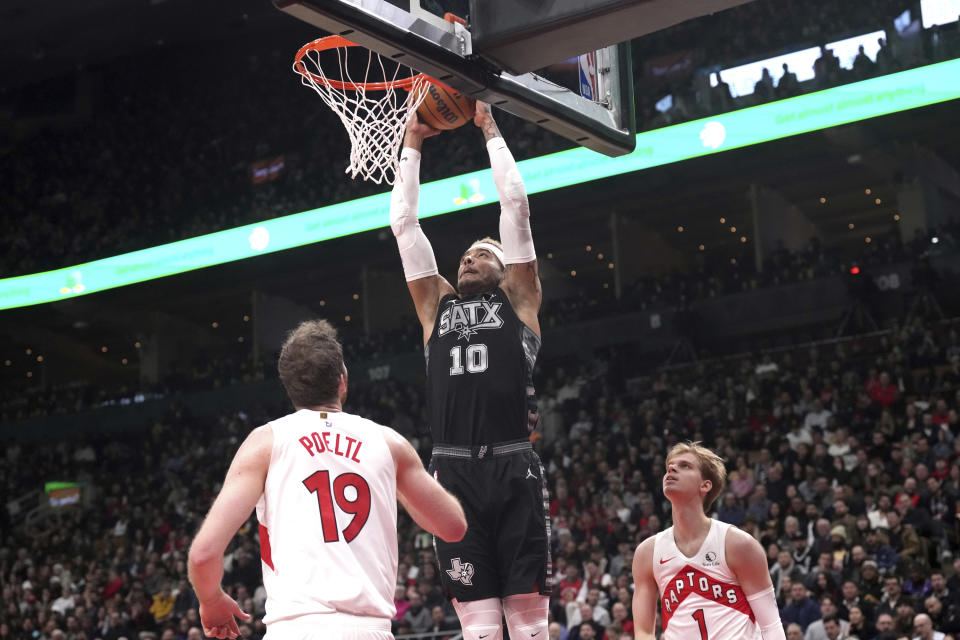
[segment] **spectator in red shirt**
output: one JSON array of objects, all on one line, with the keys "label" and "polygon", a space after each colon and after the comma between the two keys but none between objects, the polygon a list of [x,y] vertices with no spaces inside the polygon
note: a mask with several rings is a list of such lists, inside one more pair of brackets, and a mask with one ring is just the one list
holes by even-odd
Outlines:
[{"label": "spectator in red shirt", "polygon": [[867,389],[873,401],[883,408],[887,408],[896,402],[898,395],[898,391],[897,386],[892,383],[888,372],[884,372],[880,374],[879,380],[875,383],[868,382]]},{"label": "spectator in red shirt", "polygon": [[108,582],[101,592],[102,600],[108,600],[111,598],[123,588],[124,584],[123,577],[115,570],[111,569],[109,572],[109,578]]},{"label": "spectator in red shirt", "polygon": [[574,588],[578,594],[584,580],[579,574],[579,570],[573,562],[567,565],[564,577],[560,582],[559,587],[560,592],[562,593],[568,588]]}]

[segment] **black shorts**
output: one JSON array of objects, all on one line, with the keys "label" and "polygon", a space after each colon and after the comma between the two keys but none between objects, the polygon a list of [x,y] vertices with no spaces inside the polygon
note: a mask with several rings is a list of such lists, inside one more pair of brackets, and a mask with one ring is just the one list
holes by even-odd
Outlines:
[{"label": "black shorts", "polygon": [[547,485],[540,459],[526,440],[474,448],[439,446],[434,447],[430,470],[442,485],[461,501],[469,528],[461,542],[449,543],[434,537],[442,582],[449,598],[467,601],[529,593],[551,594],[552,566],[550,551],[550,528]]}]

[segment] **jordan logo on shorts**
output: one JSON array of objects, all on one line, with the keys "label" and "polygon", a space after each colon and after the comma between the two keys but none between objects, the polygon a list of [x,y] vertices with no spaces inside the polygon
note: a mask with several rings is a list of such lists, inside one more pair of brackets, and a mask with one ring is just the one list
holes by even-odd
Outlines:
[{"label": "jordan logo on shorts", "polygon": [[533,474],[529,466],[528,465],[527,474],[525,478],[525,479],[534,478],[532,479],[537,479],[537,475]]},{"label": "jordan logo on shorts", "polygon": [[445,571],[452,580],[456,580],[467,586],[472,586],[471,578],[474,576],[474,567],[470,562],[462,563],[460,557],[452,558],[451,565],[452,568]]}]

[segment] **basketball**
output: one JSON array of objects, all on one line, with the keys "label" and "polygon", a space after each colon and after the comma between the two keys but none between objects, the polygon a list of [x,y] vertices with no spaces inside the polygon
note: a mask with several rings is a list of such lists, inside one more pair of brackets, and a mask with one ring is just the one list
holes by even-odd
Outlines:
[{"label": "basketball", "polygon": [[464,125],[473,118],[475,110],[475,100],[472,98],[438,85],[429,84],[426,91],[426,95],[417,112],[421,122],[433,128],[441,130],[451,130]]}]

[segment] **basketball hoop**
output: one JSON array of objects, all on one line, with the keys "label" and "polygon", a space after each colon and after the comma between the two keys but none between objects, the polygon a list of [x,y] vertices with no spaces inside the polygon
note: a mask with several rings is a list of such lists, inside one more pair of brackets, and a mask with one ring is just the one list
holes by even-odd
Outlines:
[{"label": "basketball hoop", "polygon": [[[415,112],[426,96],[425,86],[429,83],[436,82],[406,66],[389,59],[385,60],[376,52],[368,51],[362,82],[353,81],[348,63],[349,48],[359,46],[340,36],[335,35],[318,39],[303,46],[296,54],[293,70],[300,75],[303,84],[312,88],[340,119],[348,134],[351,144],[350,163],[344,172],[355,178],[359,175],[378,184],[382,182],[394,184],[399,166],[398,152],[403,139],[407,122],[411,112]],[[336,54],[337,65],[333,64],[333,50]],[[331,52],[321,61],[322,52]],[[359,70],[363,65],[362,60],[354,69]]]}]

